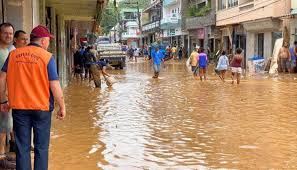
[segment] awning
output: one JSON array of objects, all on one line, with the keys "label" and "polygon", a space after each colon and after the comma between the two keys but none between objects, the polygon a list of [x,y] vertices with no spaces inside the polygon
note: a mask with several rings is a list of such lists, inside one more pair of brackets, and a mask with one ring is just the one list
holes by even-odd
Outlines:
[{"label": "awning", "polygon": [[101,14],[103,9],[107,2],[107,0],[46,0],[46,6],[53,7],[56,9],[57,13],[61,14],[66,18],[64,19],[68,20],[91,21],[95,19],[97,20],[100,19]]}]

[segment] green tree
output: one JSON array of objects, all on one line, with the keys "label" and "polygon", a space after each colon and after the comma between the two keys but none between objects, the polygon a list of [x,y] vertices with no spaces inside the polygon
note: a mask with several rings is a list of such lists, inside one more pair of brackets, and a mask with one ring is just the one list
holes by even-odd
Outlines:
[{"label": "green tree", "polygon": [[[136,2],[138,2],[139,6],[140,9],[144,9],[149,3],[151,1],[145,0],[124,0],[119,2],[118,5],[118,7],[115,6],[115,2],[114,0],[110,0],[108,3],[107,7],[103,10],[103,15],[100,24],[102,31],[104,34],[108,34],[112,27],[113,27],[117,24],[118,20],[118,12],[123,8],[137,8]],[[116,1],[118,2],[118,0]]]},{"label": "green tree", "polygon": [[106,8],[104,9],[102,19],[100,24],[102,31],[104,34],[108,34],[112,27],[114,27],[117,23],[117,14],[116,9],[113,4],[114,3],[109,2]]}]

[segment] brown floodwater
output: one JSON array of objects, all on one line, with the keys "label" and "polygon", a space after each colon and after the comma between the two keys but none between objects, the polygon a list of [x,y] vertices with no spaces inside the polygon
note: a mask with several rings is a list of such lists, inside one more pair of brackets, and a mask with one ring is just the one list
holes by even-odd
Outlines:
[{"label": "brown floodwater", "polygon": [[118,81],[112,88],[108,88],[104,85],[101,90],[95,88],[86,81],[82,82],[73,81],[65,90],[65,95],[67,106],[67,118],[63,122],[53,119],[50,150],[50,170],[78,170],[115,169],[123,170],[146,169],[154,170],[167,169],[179,169],[183,170],[200,169],[297,169],[297,81],[295,75],[284,75],[277,77],[260,76],[246,79],[239,85],[232,85],[228,80],[224,85],[211,71],[208,82],[201,82],[191,76],[187,71],[184,63],[167,63],[163,68],[160,79],[153,80],[151,66],[147,63],[141,63],[129,63],[127,69],[122,71],[111,71]]}]

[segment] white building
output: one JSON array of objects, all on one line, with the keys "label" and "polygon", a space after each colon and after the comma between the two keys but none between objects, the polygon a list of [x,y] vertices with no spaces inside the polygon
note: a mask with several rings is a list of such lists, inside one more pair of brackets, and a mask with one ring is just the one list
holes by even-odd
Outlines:
[{"label": "white building", "polygon": [[171,45],[175,45],[179,46],[183,45],[183,36],[187,34],[182,29],[182,14],[182,0],[164,0],[163,3],[163,8],[162,12],[163,12],[161,23],[161,29],[163,30],[163,34],[162,39],[163,37],[163,42],[167,42],[173,44]]}]

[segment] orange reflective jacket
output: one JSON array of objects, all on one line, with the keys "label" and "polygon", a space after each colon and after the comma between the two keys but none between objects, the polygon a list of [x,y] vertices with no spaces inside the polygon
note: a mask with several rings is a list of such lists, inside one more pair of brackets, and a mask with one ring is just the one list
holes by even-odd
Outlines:
[{"label": "orange reflective jacket", "polygon": [[10,106],[12,109],[35,110],[49,111],[50,107],[50,88],[48,74],[47,66],[51,58],[52,54],[43,49],[39,47],[33,46],[22,47],[11,52],[8,62],[7,79],[8,97]]}]

